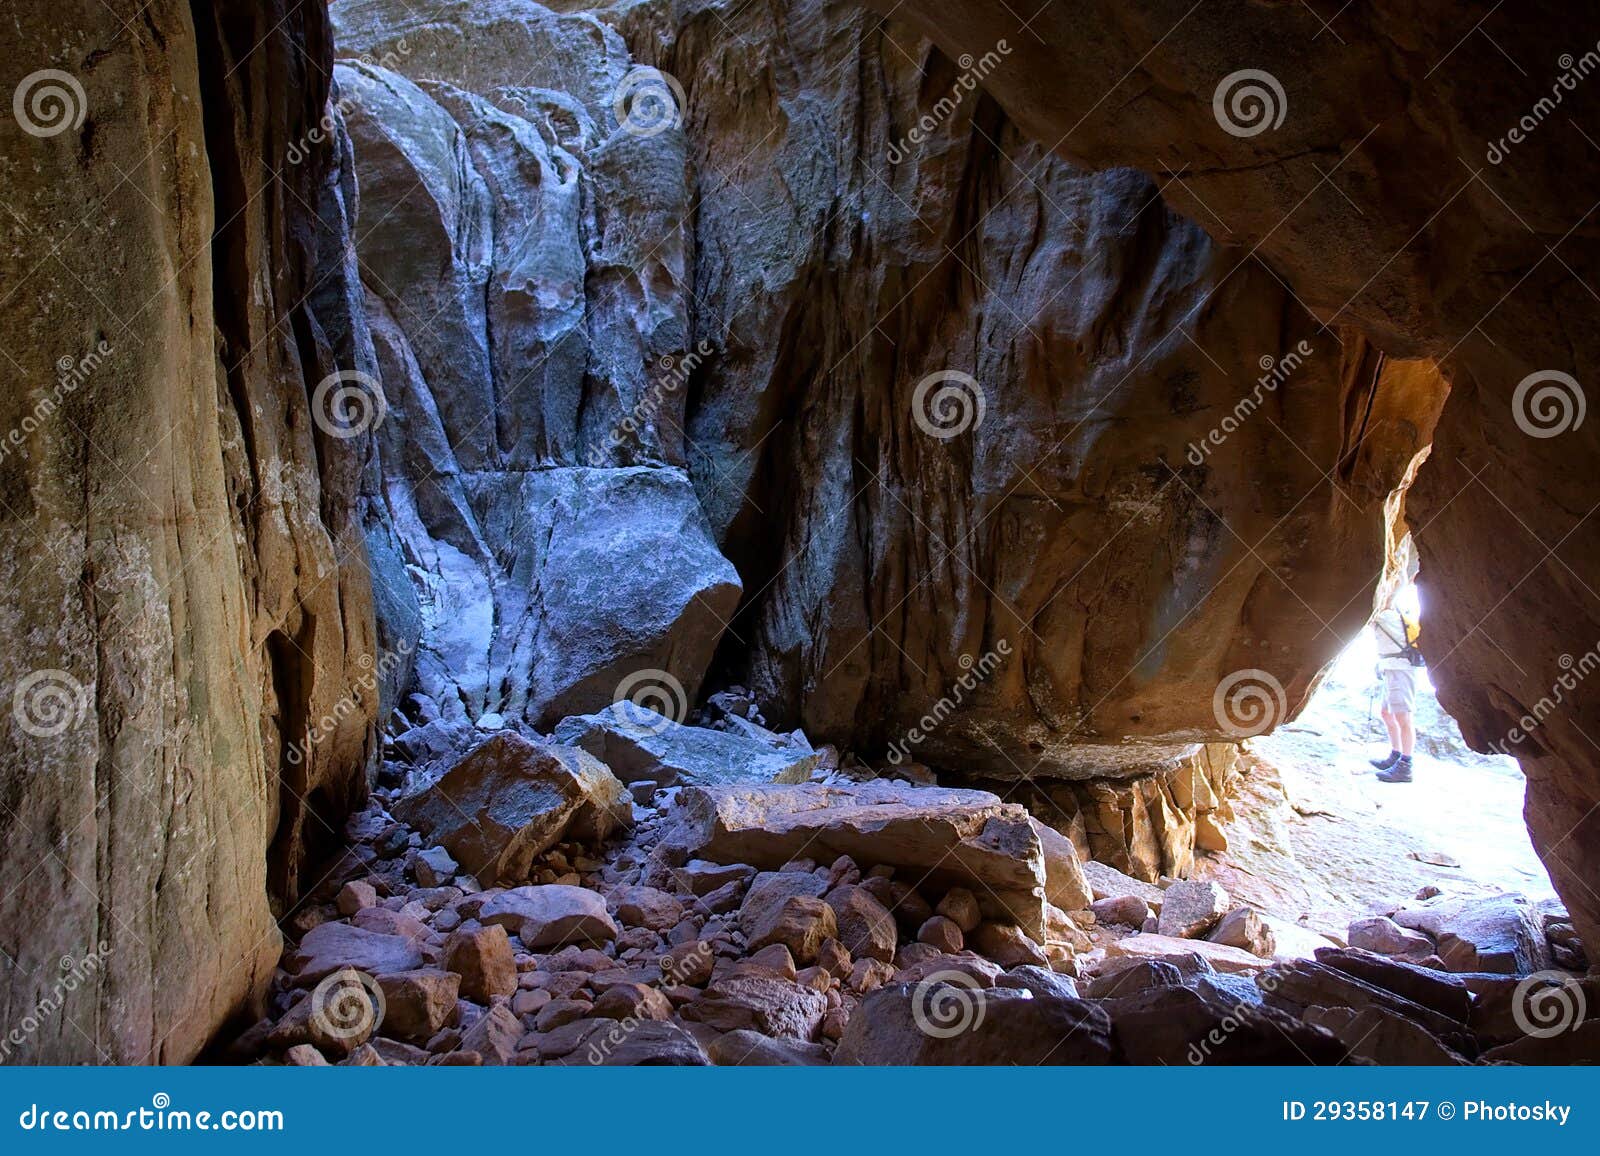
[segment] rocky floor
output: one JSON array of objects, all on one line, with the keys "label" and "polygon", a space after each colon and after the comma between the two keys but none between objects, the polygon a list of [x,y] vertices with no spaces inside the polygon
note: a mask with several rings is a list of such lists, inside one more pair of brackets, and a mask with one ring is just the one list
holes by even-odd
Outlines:
[{"label": "rocky floor", "polygon": [[[347,827],[349,845],[284,925],[288,943],[265,1017],[224,1048],[230,1061],[295,1064],[1376,1063],[1566,1062],[1600,1059],[1600,980],[1578,978],[1583,952],[1561,910],[1512,897],[1430,893],[1354,921],[1342,936],[1325,937],[1236,901],[1214,880],[1143,882],[1078,856],[1071,842],[994,795],[842,772],[781,739],[748,767],[722,730],[690,736],[704,762],[669,768],[646,714],[573,721],[570,746],[504,730],[462,756],[429,754],[425,734],[394,744],[382,787]],[[627,787],[588,748],[630,767]]]}]

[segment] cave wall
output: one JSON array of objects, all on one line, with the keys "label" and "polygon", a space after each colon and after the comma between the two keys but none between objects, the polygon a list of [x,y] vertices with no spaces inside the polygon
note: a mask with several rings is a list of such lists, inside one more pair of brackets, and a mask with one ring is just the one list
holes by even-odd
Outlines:
[{"label": "cave wall", "polygon": [[[517,636],[560,620],[540,606],[549,568],[502,532],[545,501],[530,483],[584,465],[686,469],[717,545],[738,570],[745,598],[670,636],[688,696],[704,671],[706,631],[722,641],[713,679],[747,682],[776,721],[860,750],[896,744],[976,665],[987,677],[905,753],[988,776],[1140,774],[1169,751],[1138,759],[1098,744],[1226,737],[1214,692],[1230,673],[1264,671],[1284,715],[1304,700],[1320,667],[1365,620],[1382,553],[1384,502],[1426,440],[1443,392],[1407,388],[1357,332],[1323,329],[1273,275],[1162,205],[1158,185],[1133,171],[1083,172],[1031,142],[971,79],[978,64],[945,57],[916,32],[842,2],[566,5],[560,14],[526,0],[441,4],[419,12],[390,0],[339,0],[332,9],[342,52],[363,57],[340,71],[371,230],[357,230],[376,331],[387,332],[385,480],[424,602],[422,688],[434,709],[510,710],[548,726],[552,708],[595,710],[615,694],[617,676],[553,697],[541,684],[568,667]],[[677,86],[670,120],[640,132],[622,95],[643,68]],[[494,624],[490,662],[453,639],[474,615]],[[655,384],[655,407],[635,437],[606,437]],[[597,618],[613,618],[606,591],[634,599],[620,582],[600,582],[590,602]],[[659,365],[693,361],[693,372],[663,391]],[[926,133],[912,127],[948,93],[953,107]],[[949,399],[927,392],[931,375],[957,373]],[[1199,450],[1244,399],[1252,411]],[[652,567],[697,568],[641,553]]]},{"label": "cave wall", "polygon": [[183,1062],[260,995],[280,948],[273,913],[295,899],[305,865],[366,790],[361,769],[375,736],[374,625],[357,494],[364,451],[359,441],[327,437],[308,409],[355,317],[341,286],[341,198],[323,118],[331,49],[322,5],[290,0],[251,4],[67,0],[11,10],[1,34],[7,93],[21,94],[27,114],[1,118],[0,344],[8,386],[0,396],[0,572],[4,586],[0,729],[0,1008],[7,1062]]},{"label": "cave wall", "polygon": [[[1328,326],[1356,325],[1389,354],[1435,360],[1452,389],[1405,509],[1418,546],[1429,624],[1422,641],[1442,701],[1474,749],[1503,748],[1518,756],[1528,778],[1526,813],[1535,844],[1587,939],[1600,940],[1600,700],[1584,686],[1600,634],[1596,459],[1600,425],[1583,419],[1600,352],[1600,233],[1593,196],[1600,155],[1591,138],[1600,100],[1593,77],[1600,16],[1551,0],[1502,8],[1485,0],[1342,7],[1328,24],[1308,5],[1244,0],[1193,6],[1180,0],[1100,0],[1048,5],[1026,23],[1000,1],[872,3],[915,25],[949,53],[981,53],[1003,36],[1016,49],[986,86],[1025,130],[1060,156],[1091,168],[1132,165],[1163,178],[1163,196],[1218,238],[1258,254]],[[1277,89],[1255,82],[1266,103],[1233,103],[1226,80],[1245,68],[1269,72]]]}]

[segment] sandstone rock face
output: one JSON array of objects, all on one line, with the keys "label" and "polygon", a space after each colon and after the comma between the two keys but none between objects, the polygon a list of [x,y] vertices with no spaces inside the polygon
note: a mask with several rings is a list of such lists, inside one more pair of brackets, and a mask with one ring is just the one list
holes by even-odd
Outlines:
[{"label": "sandstone rock face", "polygon": [[[424,613],[418,680],[444,710],[515,710],[536,721],[602,705],[630,667],[662,667],[692,696],[726,621],[721,659],[781,720],[821,737],[1002,775],[1115,775],[1124,755],[1083,742],[1217,735],[1213,692],[1230,673],[1269,666],[1280,714],[1302,699],[1316,670],[1361,623],[1382,552],[1383,502],[1425,440],[1442,391],[1401,390],[1359,337],[1321,329],[1267,270],[1214,245],[1200,228],[1160,209],[1155,188],[1129,172],[1083,175],[1024,138],[989,99],[971,95],[916,148],[896,138],[927,94],[957,84],[958,68],[908,29],[831,0],[731,11],[708,1],[553,14],[525,0],[444,3],[419,14],[393,0],[342,0],[331,7],[342,50],[384,60],[340,66],[363,182],[362,261],[393,419],[385,425],[383,484]],[[647,546],[627,541],[631,495],[617,496],[611,575],[627,579],[641,562],[673,576],[659,597],[630,582],[595,581],[584,661],[529,662],[542,633],[566,627],[545,599],[545,559],[512,528],[544,541],[528,488],[587,465],[570,485],[584,493],[614,472],[690,479],[716,545],[687,517],[679,534]],[[645,128],[614,97],[651,66],[677,115]],[[1253,389],[1263,419],[1229,426],[1225,467],[1194,446]],[[747,595],[733,618],[738,583],[717,565],[716,548],[736,565]],[[1385,414],[1384,436],[1362,437],[1362,414]],[[1324,476],[1360,441],[1335,484]]]},{"label": "sandstone rock face", "polygon": [[803,779],[819,759],[813,751],[796,748],[782,748],[727,732],[684,725],[625,698],[596,713],[566,718],[554,729],[555,740],[588,751],[628,783],[647,779],[663,786],[774,781]]},{"label": "sandstone rock face", "polygon": [[[356,368],[359,297],[341,250],[355,189],[331,128],[307,140],[323,116],[332,56],[323,8],[274,0],[251,6],[154,0],[134,20],[125,5],[18,6],[0,31],[7,87],[30,112],[0,117],[0,162],[9,210],[0,222],[0,342],[10,384],[0,397],[0,574],[4,581],[0,782],[7,817],[0,845],[0,933],[7,956],[0,1001],[16,1018],[50,1000],[67,958],[79,973],[62,1006],[8,1058],[37,1063],[188,1061],[229,1015],[254,1014],[280,943],[272,915],[299,896],[301,871],[361,798],[382,687],[357,490],[366,439],[330,436],[310,403],[327,374]],[[76,88],[37,74],[64,71]]]},{"label": "sandstone rock face", "polygon": [[[1475,751],[1503,743],[1528,772],[1528,826],[1582,934],[1599,940],[1600,772],[1590,739],[1600,727],[1600,704],[1572,691],[1600,629],[1600,602],[1586,578],[1600,552],[1600,527],[1591,516],[1600,487],[1589,465],[1600,448],[1600,423],[1582,420],[1600,359],[1600,316],[1585,305],[1600,266],[1600,241],[1588,226],[1599,156],[1571,146],[1575,130],[1600,114],[1600,87],[1575,83],[1549,121],[1515,143],[1506,134],[1550,94],[1558,73],[1512,62],[1545,60],[1571,27],[1568,5],[1542,0],[1496,15],[1439,0],[1397,8],[1346,8],[1334,20],[1342,51],[1322,53],[1322,19],[1304,5],[1251,4],[1193,11],[1179,0],[1111,0],[1049,9],[1027,30],[1001,0],[956,4],[870,0],[934,37],[948,53],[984,53],[1002,36],[1014,49],[984,84],[1027,132],[1077,163],[1182,173],[1162,193],[1220,240],[1251,247],[1328,326],[1355,325],[1390,357],[1436,360],[1452,389],[1404,507],[1418,545],[1430,621],[1422,642],[1440,698]],[[1227,132],[1212,100],[1229,109],[1225,80],[1246,67],[1270,70],[1283,95]],[[1417,386],[1380,375],[1371,428],[1407,438],[1415,420],[1385,407]],[[1329,462],[1341,492],[1363,491],[1347,474],[1366,454],[1357,433]],[[1224,666],[1262,665],[1281,677],[1289,667],[1258,650],[1249,664],[1240,632]],[[1231,468],[1232,444],[1212,460],[1203,495]],[[1387,176],[1402,165],[1410,176],[1401,190]]]},{"label": "sandstone rock face", "polygon": [[684,851],[708,859],[776,867],[803,855],[829,859],[845,854],[863,865],[922,868],[930,888],[968,886],[986,913],[1018,923],[1036,939],[1043,939],[1045,870],[1042,848],[1024,810],[985,792],[914,787],[885,780],[831,787],[815,784],[689,788],[681,795],[681,824],[671,837]]}]

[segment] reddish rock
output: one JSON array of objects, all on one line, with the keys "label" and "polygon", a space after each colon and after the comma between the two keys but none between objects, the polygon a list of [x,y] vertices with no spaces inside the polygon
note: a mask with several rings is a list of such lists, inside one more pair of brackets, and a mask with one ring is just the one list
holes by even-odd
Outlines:
[{"label": "reddish rock", "polygon": [[517,990],[518,975],[510,943],[504,928],[496,924],[453,933],[446,944],[445,967],[461,976],[460,988],[462,996],[480,1003],[489,1003],[495,996],[509,996]]}]

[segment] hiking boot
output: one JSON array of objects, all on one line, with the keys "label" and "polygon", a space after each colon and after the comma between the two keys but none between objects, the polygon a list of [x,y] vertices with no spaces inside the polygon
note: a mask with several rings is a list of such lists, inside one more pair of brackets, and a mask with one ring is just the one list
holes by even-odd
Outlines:
[{"label": "hiking boot", "polygon": [[1391,769],[1381,772],[1376,777],[1379,781],[1387,783],[1413,783],[1413,773],[1412,762],[1410,758],[1400,757]]},{"label": "hiking boot", "polygon": [[1394,767],[1401,757],[1400,752],[1392,749],[1386,757],[1375,759],[1369,759],[1369,763],[1379,771],[1386,771]]}]

